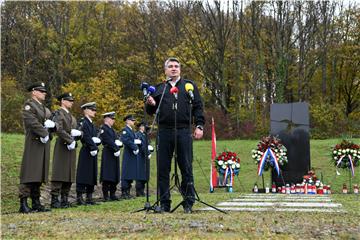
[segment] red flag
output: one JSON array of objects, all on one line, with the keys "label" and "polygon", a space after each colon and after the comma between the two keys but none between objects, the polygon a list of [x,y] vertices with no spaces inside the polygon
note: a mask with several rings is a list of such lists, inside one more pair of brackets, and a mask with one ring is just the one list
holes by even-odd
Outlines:
[{"label": "red flag", "polygon": [[215,165],[216,153],[216,140],[215,125],[213,117],[212,120],[212,145],[211,160],[212,158],[211,164],[210,181],[210,192],[213,192],[215,186],[216,188],[218,180],[217,177],[217,173]]}]

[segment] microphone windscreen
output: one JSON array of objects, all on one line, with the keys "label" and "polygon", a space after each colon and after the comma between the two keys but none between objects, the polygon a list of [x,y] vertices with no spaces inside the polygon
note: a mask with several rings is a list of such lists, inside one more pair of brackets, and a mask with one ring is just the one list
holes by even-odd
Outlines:
[{"label": "microphone windscreen", "polygon": [[174,88],[173,86],[170,90],[170,93],[173,94],[178,93],[178,88],[174,86]]},{"label": "microphone windscreen", "polygon": [[185,88],[187,92],[195,90],[194,89],[194,88],[193,84],[189,83],[186,83],[185,86]]},{"label": "microphone windscreen", "polygon": [[156,90],[157,89],[153,86],[149,86],[148,90],[151,94],[155,92]]},{"label": "microphone windscreen", "polygon": [[149,85],[148,83],[144,82],[142,82],[140,88],[141,90],[146,89],[148,89]]}]

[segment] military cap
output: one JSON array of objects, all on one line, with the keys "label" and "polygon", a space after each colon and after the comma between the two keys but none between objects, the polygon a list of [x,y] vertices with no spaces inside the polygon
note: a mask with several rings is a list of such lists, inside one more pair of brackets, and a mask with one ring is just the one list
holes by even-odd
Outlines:
[{"label": "military cap", "polygon": [[113,110],[112,112],[108,112],[101,115],[105,118],[108,117],[112,119],[115,119],[115,113]]},{"label": "military cap", "polygon": [[38,83],[34,83],[28,86],[27,90],[30,92],[35,90],[43,92],[47,92],[46,87],[45,89],[45,84],[42,82]]},{"label": "military cap", "polygon": [[124,119],[124,121],[125,121],[129,120],[136,121],[134,117],[132,116],[134,115],[129,114],[131,115],[127,115]]},{"label": "military cap", "polygon": [[146,121],[142,121],[138,123],[137,126],[138,127],[142,126],[146,127],[148,125],[144,122]]},{"label": "military cap", "polygon": [[82,105],[81,104],[81,109],[85,110],[86,109],[96,110],[96,102],[89,102],[87,103],[86,103]]},{"label": "military cap", "polygon": [[74,99],[72,93],[64,93],[62,94],[57,97],[58,101],[64,100],[73,101],[74,101]]}]

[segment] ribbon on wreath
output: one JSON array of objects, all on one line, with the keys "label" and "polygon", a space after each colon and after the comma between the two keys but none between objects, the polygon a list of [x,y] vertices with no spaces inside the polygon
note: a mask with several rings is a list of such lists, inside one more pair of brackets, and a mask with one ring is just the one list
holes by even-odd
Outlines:
[{"label": "ribbon on wreath", "polygon": [[230,175],[230,186],[232,186],[233,182],[233,171],[231,167],[232,166],[227,166],[227,168],[225,170],[223,182],[223,186],[226,186],[228,176]]},{"label": "ribbon on wreath", "polygon": [[[346,155],[345,154],[341,156],[336,165],[337,169],[338,167],[344,158],[345,157],[347,156],[349,160],[350,164],[350,170],[352,174],[353,177],[355,173],[354,168],[354,166],[351,155],[350,154]],[[340,174],[337,171],[338,175]]]},{"label": "ribbon on wreath", "polygon": [[269,156],[270,158],[270,163],[272,162],[279,177],[280,175],[280,168],[278,162],[278,160],[275,154],[271,149],[270,146],[263,154],[258,165],[258,175],[261,176],[263,172],[267,157]]}]

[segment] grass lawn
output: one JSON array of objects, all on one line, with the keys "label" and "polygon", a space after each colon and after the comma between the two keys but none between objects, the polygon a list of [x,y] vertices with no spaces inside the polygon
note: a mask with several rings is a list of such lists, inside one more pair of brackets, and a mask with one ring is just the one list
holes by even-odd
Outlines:
[{"label": "grass lawn", "polygon": [[[19,167],[21,162],[24,139],[23,135],[9,134],[1,134],[1,230],[3,239],[42,238],[65,238],[88,239],[111,238],[140,239],[218,239],[226,237],[251,239],[268,238],[284,239],[327,238],[360,239],[360,203],[359,196],[339,194],[343,183],[348,183],[349,179],[348,172],[342,171],[340,176],[336,176],[335,169],[329,161],[331,148],[342,139],[318,140],[311,141],[311,163],[318,176],[322,174],[324,182],[331,185],[334,193],[331,197],[336,202],[343,204],[346,213],[319,213],[259,212],[232,212],[226,215],[218,212],[196,212],[190,215],[183,214],[182,208],[171,214],[158,214],[142,212],[136,213],[131,213],[144,206],[145,198],[137,198],[132,200],[102,203],[96,206],[85,206],[66,209],[53,210],[52,212],[31,214],[26,215],[17,213],[18,207],[18,197]],[[216,189],[214,193],[209,193],[209,181],[211,141],[198,141],[194,143],[194,167],[195,186],[201,200],[211,204],[237,197],[241,194],[250,193],[255,182],[261,183],[261,178],[256,175],[256,166],[251,158],[251,151],[256,145],[258,140],[217,141],[218,152],[227,149],[237,152],[241,159],[241,169],[239,177],[235,180],[234,193],[226,193],[224,189]],[[150,203],[155,202],[156,173],[155,168],[155,155],[151,161]],[[173,206],[181,201],[180,195],[176,192],[172,192]],[[357,168],[352,183],[360,183],[360,168]],[[48,185],[44,192],[45,202],[48,202]],[[195,203],[194,210],[204,206],[199,203]],[[264,178],[269,179],[270,175],[267,171]],[[359,143],[360,139],[354,139],[353,142]],[[97,191],[101,189],[98,184]]]}]

